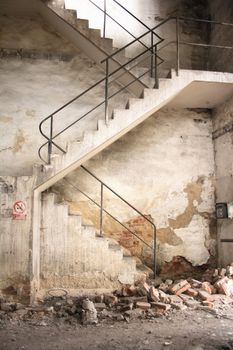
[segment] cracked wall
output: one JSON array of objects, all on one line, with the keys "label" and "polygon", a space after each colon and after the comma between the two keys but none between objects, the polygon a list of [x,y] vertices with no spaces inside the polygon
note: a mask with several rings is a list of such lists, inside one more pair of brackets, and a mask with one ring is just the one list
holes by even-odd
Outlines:
[{"label": "cracked wall", "polygon": [[[160,267],[165,262],[171,261],[174,256],[182,256],[194,266],[206,264],[214,261],[216,253],[216,235],[214,215],[214,158],[212,138],[212,123],[209,111],[188,109],[179,110],[169,109],[163,109],[88,162],[86,166],[100,178],[144,214],[149,215],[157,226],[158,248],[158,260]],[[140,222],[138,214],[129,208],[107,190],[104,190],[104,203],[107,210],[113,215],[138,233],[149,245],[153,245],[153,232],[151,226],[144,221]],[[152,265],[150,248],[146,247],[105,214],[104,223],[104,231],[148,264]],[[63,181],[53,188],[62,193],[63,199],[70,202],[71,210],[81,212],[87,224],[91,222],[97,227],[99,226],[99,209]],[[79,169],[69,175],[67,179],[85,192],[100,204],[100,185]]]},{"label": "cracked wall", "polygon": [[[233,160],[232,156],[233,148],[233,134],[232,130],[233,122],[233,98],[231,98],[213,111],[214,138],[216,172],[216,202],[222,202],[229,203],[233,202]],[[231,219],[220,219],[217,226],[218,230],[218,242],[219,262],[223,267],[232,261],[233,247],[233,243],[221,242],[221,239],[233,239],[232,229],[233,231],[233,223]]]}]

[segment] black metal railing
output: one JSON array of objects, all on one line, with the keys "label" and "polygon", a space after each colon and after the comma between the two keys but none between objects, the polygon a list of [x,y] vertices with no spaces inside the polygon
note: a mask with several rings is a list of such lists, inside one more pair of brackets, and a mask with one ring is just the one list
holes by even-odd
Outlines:
[{"label": "black metal railing", "polygon": [[[104,115],[105,123],[109,124],[109,101],[118,94],[129,87],[133,83],[140,81],[143,87],[148,87],[141,79],[146,75],[150,75],[154,80],[154,88],[159,88],[158,72],[158,68],[165,60],[158,54],[167,46],[174,45],[176,75],[179,75],[180,65],[181,64],[180,51],[181,46],[186,45],[196,47],[223,49],[233,50],[232,46],[190,42],[182,41],[180,37],[180,21],[207,23],[212,25],[233,26],[231,23],[220,22],[194,18],[178,17],[171,16],[165,19],[161,22],[115,52],[109,55],[100,63],[105,64],[105,76],[87,89],[42,120],[39,126],[40,133],[47,141],[38,149],[39,157],[46,163],[51,164],[51,156],[54,148],[66,154],[65,147],[58,143],[57,138],[62,135],[79,122],[101,107],[104,107]],[[68,107],[80,100],[83,96],[87,97],[87,94],[91,92],[96,88],[101,86],[103,89],[103,100],[67,125],[58,131],[55,131],[55,127],[54,123],[57,118],[59,113],[63,111]],[[149,47],[143,44],[143,50],[138,53],[124,63],[119,65],[116,69],[111,69],[111,62],[114,61],[118,54],[130,47],[141,42],[144,37],[150,35],[150,43]],[[133,75],[129,77],[133,78],[118,90],[111,93],[109,88],[119,77],[137,66],[143,61],[148,60],[148,57],[150,61],[149,68],[142,74],[137,77]],[[166,43],[161,47],[160,44],[165,41],[159,36],[160,40],[155,43],[155,36],[158,40],[158,36],[155,31],[170,21],[174,21],[175,27],[175,39]],[[42,150],[47,147],[47,157],[42,157]],[[49,122],[48,132],[43,130],[46,122]],[[59,119],[57,125],[60,125],[61,121]]]},{"label": "black metal railing", "polygon": [[[161,40],[154,44],[154,34],[152,29],[130,43],[132,44],[138,42],[142,38],[150,33],[151,37],[152,46],[146,48],[138,54],[124,63],[114,70],[110,71],[110,61],[115,59],[111,57],[116,55],[124,49],[124,47],[117,51],[113,54],[106,58],[106,65],[105,76],[90,87],[66,103],[41,121],[39,128],[41,135],[47,140],[39,149],[38,153],[41,160],[49,164],[50,164],[51,160],[52,149],[54,147],[63,153],[66,153],[66,150],[54,140],[77,123],[101,106],[104,105],[104,111],[106,125],[109,121],[108,104],[109,100],[124,90],[137,81],[141,81],[141,78],[149,72],[152,77],[153,71],[157,71],[157,67],[163,60],[156,54],[156,45],[163,41]],[[104,99],[95,106],[58,132],[54,133],[54,118],[59,113],[86,94],[98,86],[104,82]],[[115,81],[117,81],[120,73],[125,75],[125,72],[130,72],[139,62],[148,58],[142,57],[149,52],[149,57],[156,56],[156,58],[152,60],[150,68],[137,77],[132,74],[132,80],[115,92],[109,95],[109,88],[110,78],[116,76]],[[46,134],[43,130],[43,125],[49,120],[49,134]],[[47,159],[44,159],[41,152],[46,145],[47,147]],[[155,81],[154,87],[158,88],[158,79],[157,74],[154,73]],[[155,69],[153,69],[152,63],[155,62]],[[133,63],[134,64],[127,69],[127,67]],[[144,87],[148,87],[143,82],[142,81]],[[130,44],[124,45],[128,48]],[[158,58],[160,61],[158,64]],[[114,81],[114,79],[111,83],[111,85]]]},{"label": "black metal railing", "polygon": [[[63,180],[65,183],[71,186],[78,191],[95,205],[100,209],[99,216],[99,235],[102,237],[104,233],[103,226],[104,219],[103,221],[104,213],[111,217],[114,221],[118,223],[132,235],[146,246],[151,249],[152,253],[152,262],[154,277],[156,276],[157,267],[156,250],[157,243],[156,238],[156,227],[154,223],[148,217],[142,213],[114,190],[110,187],[84,166],[81,166],[81,168],[100,184],[100,203],[99,203],[77,186],[67,179],[65,177]],[[149,244],[141,237],[124,223],[119,220],[116,216],[109,212],[104,206],[104,189],[108,190],[129,207],[152,226],[153,232],[153,244]]]}]

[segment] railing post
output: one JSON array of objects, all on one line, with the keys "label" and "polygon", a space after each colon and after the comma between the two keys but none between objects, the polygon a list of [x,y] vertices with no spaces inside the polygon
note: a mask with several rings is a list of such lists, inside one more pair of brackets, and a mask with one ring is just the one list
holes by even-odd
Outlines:
[{"label": "railing post", "polygon": [[50,119],[50,137],[48,143],[48,164],[51,164],[51,158],[52,150],[52,146],[53,130],[53,114]]},{"label": "railing post", "polygon": [[103,183],[101,183],[101,191],[100,206],[100,236],[103,237]]},{"label": "railing post", "polygon": [[179,43],[179,39],[180,41],[179,34],[179,18],[177,15],[176,20],[176,73],[177,77],[179,74],[180,64],[180,60]]},{"label": "railing post", "polygon": [[106,70],[105,87],[105,122],[107,126],[109,121],[108,114],[108,87],[109,71],[109,62],[107,57],[106,64]]},{"label": "railing post", "polygon": [[156,248],[157,244],[156,239],[156,228],[154,225],[154,247],[153,252],[154,256],[153,257],[154,273],[154,279],[156,276],[157,265],[156,252]]},{"label": "railing post", "polygon": [[155,45],[154,54],[154,62],[155,78],[155,86],[153,86],[157,89],[159,88],[158,77],[158,72],[157,57],[157,45]]},{"label": "railing post", "polygon": [[106,17],[107,13],[106,8],[106,0],[104,0],[104,16],[103,31],[103,38],[107,37],[106,36]]},{"label": "railing post", "polygon": [[154,45],[153,41],[154,41],[153,35],[153,31],[151,31],[151,66],[150,68],[151,78],[153,78],[153,74],[154,64],[153,65],[154,61]]}]

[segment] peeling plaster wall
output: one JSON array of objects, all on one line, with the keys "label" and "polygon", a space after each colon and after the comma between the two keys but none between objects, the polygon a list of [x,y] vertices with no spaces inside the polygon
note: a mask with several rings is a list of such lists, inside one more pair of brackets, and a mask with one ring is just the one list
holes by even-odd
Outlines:
[{"label": "peeling plaster wall", "polygon": [[[4,24],[0,38],[0,47],[7,48],[5,57],[0,60],[0,78],[1,82],[0,91],[0,128],[1,132],[0,145],[0,163],[6,165],[0,170],[0,175],[31,175],[33,163],[40,161],[37,152],[40,146],[46,141],[39,133],[39,123],[44,118],[102,78],[103,74],[93,61],[89,59],[78,50],[73,47],[59,36],[40,19],[28,18],[0,17],[0,22]],[[58,132],[80,117],[103,100],[104,92],[104,86],[102,84],[78,101],[54,117],[54,133]],[[98,119],[103,118],[103,106],[75,126],[72,130],[57,138],[58,144],[65,148],[68,140],[74,140],[81,137],[84,129],[96,129]],[[110,114],[112,102],[116,106],[125,106],[127,100],[126,93],[121,93],[117,102],[114,98],[110,103]],[[16,58],[12,53],[21,48],[28,54],[30,58]],[[119,88],[116,83],[111,83],[109,94],[111,94]],[[49,136],[49,123],[45,123],[43,127],[44,132]],[[42,156],[46,157],[46,153],[42,151]]]},{"label": "peeling plaster wall", "polygon": [[[216,202],[226,202],[228,203],[233,202],[233,156],[232,158],[233,150],[233,134],[232,130],[233,120],[233,97],[225,103],[213,111],[213,115],[214,131],[217,137],[214,142],[215,148],[216,178]],[[218,226],[219,261],[222,266],[224,266],[232,262],[233,250],[233,243],[221,243],[220,240],[225,238],[229,239],[233,239],[233,221],[230,219],[218,220]],[[226,127],[230,131],[226,133]]]},{"label": "peeling plaster wall", "polygon": [[[214,186],[213,182],[214,170],[214,159],[212,139],[212,125],[209,112],[207,111],[162,109],[141,125],[119,140],[88,162],[86,166],[107,184],[143,213],[150,216],[154,221],[157,227],[158,247],[158,258],[160,264],[171,260],[173,256],[181,255],[194,265],[201,265],[207,263],[211,256],[215,256],[216,236],[214,218]],[[149,244],[153,243],[153,233],[150,225],[142,222],[138,227],[138,214],[131,210],[107,190],[104,190],[104,202],[106,209],[124,223],[135,229]],[[63,180],[53,188],[62,193],[64,199],[71,202],[71,210],[80,212],[98,227],[99,223],[99,210]],[[133,239],[130,235],[125,236],[125,230],[105,215],[104,224],[104,229],[107,234],[115,238],[151,266],[151,252]],[[100,203],[100,185],[80,169],[68,175],[68,181],[83,190],[97,202]]]},{"label": "peeling plaster wall", "polygon": [[[20,297],[27,295],[28,297],[29,279],[29,272],[31,228],[31,208],[33,181],[31,177],[24,176],[22,177],[1,177],[0,178],[0,260],[0,290],[5,290],[6,293],[12,294],[16,294]],[[26,205],[26,216],[25,220],[13,220],[13,203],[17,201],[23,201]]]}]

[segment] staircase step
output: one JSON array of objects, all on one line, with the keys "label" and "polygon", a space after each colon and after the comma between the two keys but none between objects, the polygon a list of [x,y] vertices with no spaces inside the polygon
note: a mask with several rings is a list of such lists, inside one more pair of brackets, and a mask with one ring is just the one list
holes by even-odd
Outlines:
[{"label": "staircase step", "polygon": [[87,31],[89,28],[89,20],[85,19],[77,18],[76,21],[76,28],[82,31],[83,30]]}]

